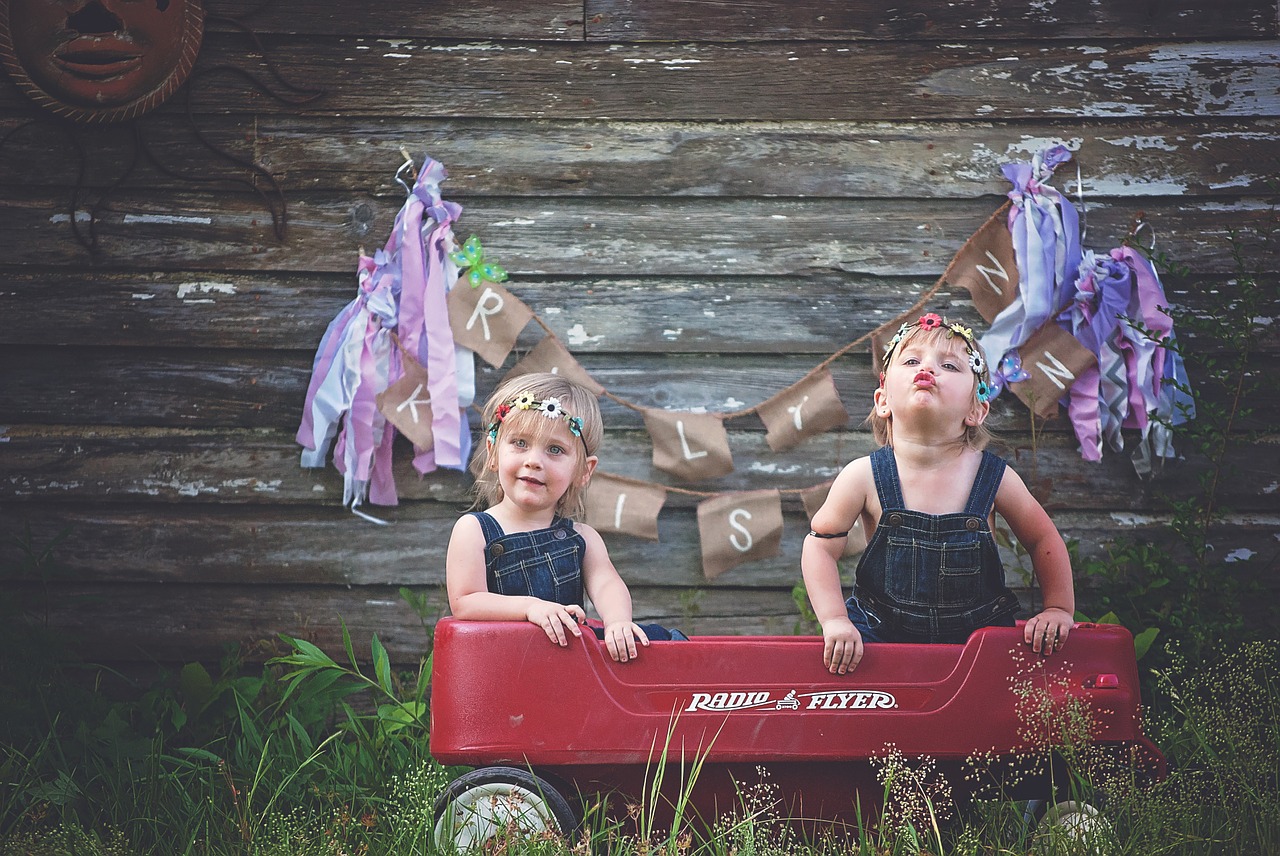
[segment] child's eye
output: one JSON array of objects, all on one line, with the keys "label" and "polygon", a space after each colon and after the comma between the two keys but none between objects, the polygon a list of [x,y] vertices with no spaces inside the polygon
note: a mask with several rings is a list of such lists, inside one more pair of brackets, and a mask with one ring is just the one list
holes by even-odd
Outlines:
[{"label": "child's eye", "polygon": [[914,357],[906,357],[903,361],[903,365],[915,365],[919,363],[919,359]]},{"label": "child's eye", "polygon": [[553,444],[548,449],[549,453],[553,455],[560,455],[565,454],[565,449],[561,446]]},{"label": "child's eye", "polygon": [[515,448],[523,449],[527,447],[526,441],[522,438],[517,437],[511,439],[511,443]]},{"label": "child's eye", "polygon": [[953,362],[944,362],[943,367],[949,370],[954,371],[958,370],[958,365]]}]

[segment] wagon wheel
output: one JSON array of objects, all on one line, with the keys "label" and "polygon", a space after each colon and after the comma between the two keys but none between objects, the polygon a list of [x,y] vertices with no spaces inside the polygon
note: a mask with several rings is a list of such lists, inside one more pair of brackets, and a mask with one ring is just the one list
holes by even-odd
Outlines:
[{"label": "wagon wheel", "polygon": [[[1114,849],[1115,833],[1110,823],[1093,803],[1068,799],[1056,802],[1033,800],[1028,802],[1026,816],[1034,838],[1052,838],[1071,845],[1071,852],[1086,854],[1098,854],[1110,852]],[[1100,805],[1104,801],[1100,793],[1097,801]]]},{"label": "wagon wheel", "polygon": [[578,818],[566,799],[548,782],[526,770],[510,767],[487,767],[468,772],[453,781],[437,800],[434,813],[435,820],[434,835],[436,846],[446,852],[467,852],[502,838],[536,836],[549,833],[571,841],[578,827]]}]

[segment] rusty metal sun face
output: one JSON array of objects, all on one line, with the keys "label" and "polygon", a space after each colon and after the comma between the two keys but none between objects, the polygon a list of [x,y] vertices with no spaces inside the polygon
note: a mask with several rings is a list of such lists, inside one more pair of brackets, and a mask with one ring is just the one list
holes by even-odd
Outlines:
[{"label": "rusty metal sun face", "polygon": [[96,123],[124,121],[138,117],[166,101],[188,78],[202,42],[205,12],[201,0],[0,0],[0,60],[21,91],[43,108],[76,122]]}]

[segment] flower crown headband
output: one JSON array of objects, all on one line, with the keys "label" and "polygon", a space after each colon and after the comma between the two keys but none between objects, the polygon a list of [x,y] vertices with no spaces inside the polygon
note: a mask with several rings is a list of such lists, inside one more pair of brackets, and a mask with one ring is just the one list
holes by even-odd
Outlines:
[{"label": "flower crown headband", "polygon": [[926,331],[945,329],[949,339],[958,335],[965,341],[969,366],[978,379],[976,394],[979,402],[988,402],[993,396],[993,390],[989,383],[989,374],[986,362],[983,358],[975,341],[972,329],[957,322],[949,322],[935,313],[929,313],[922,316],[915,322],[902,324],[899,329],[886,345],[882,359],[882,368],[887,368],[898,345],[915,329]]},{"label": "flower crown headband", "polygon": [[585,453],[587,451],[586,442],[583,432],[583,421],[581,417],[571,415],[564,408],[558,397],[550,396],[539,401],[528,391],[514,397],[509,401],[499,405],[495,410],[494,419],[488,426],[488,435],[490,442],[496,443],[499,427],[512,410],[531,410],[540,412],[548,419],[564,421],[572,434],[582,441]]}]

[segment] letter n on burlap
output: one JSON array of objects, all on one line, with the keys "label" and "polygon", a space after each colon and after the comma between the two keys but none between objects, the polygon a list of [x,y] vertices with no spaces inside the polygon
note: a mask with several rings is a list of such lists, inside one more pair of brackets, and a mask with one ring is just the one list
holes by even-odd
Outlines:
[{"label": "letter n on burlap", "polygon": [[697,512],[704,576],[713,579],[739,564],[779,555],[783,524],[780,494],[776,489],[719,495],[698,504]]},{"label": "letter n on burlap", "polygon": [[1001,206],[970,238],[952,260],[942,278],[949,284],[961,287],[968,291],[979,314],[989,323],[1002,311],[1013,303],[1018,294],[1019,276],[1012,239],[1007,222],[1007,206]]},{"label": "letter n on burlap", "polygon": [[590,482],[585,498],[587,524],[601,532],[626,534],[655,541],[659,540],[657,518],[666,498],[666,490],[659,485],[639,483],[613,477],[597,471]]},{"label": "letter n on burlap", "polygon": [[1065,395],[1078,377],[1096,364],[1096,357],[1070,334],[1051,321],[1042,326],[1017,350],[1024,370],[1030,374],[1030,379],[1008,386],[1037,415],[1047,418],[1057,415],[1059,400]]},{"label": "letter n on burlap", "polygon": [[720,477],[733,471],[733,463],[723,419],[716,415],[646,409],[644,413],[645,425],[653,445],[653,466],[680,479],[694,481]]},{"label": "letter n on burlap", "polygon": [[831,373],[824,369],[811,377],[803,379],[759,405],[756,410],[767,428],[766,440],[773,451],[786,451],[810,437],[844,425],[848,422],[849,415],[840,399]]},{"label": "letter n on burlap", "polygon": [[495,283],[485,282],[473,289],[464,277],[448,292],[447,303],[451,329],[456,344],[473,350],[494,367],[501,366],[514,346],[521,331],[534,316],[533,310],[505,288]]}]

